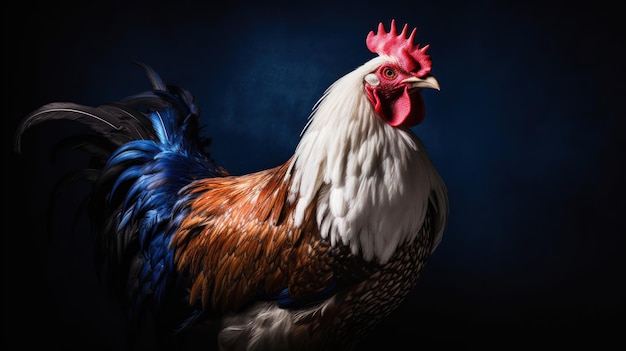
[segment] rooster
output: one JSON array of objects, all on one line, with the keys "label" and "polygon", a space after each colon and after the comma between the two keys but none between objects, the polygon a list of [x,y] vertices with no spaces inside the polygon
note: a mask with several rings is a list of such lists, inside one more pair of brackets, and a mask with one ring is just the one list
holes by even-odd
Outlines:
[{"label": "rooster", "polygon": [[439,83],[430,73],[432,64],[426,48],[414,43],[416,28],[409,35],[406,24],[399,34],[393,20],[388,33],[382,23],[366,36],[366,45],[376,56],[332,84],[314,106],[292,157],[276,167],[245,175],[232,175],[214,162],[208,150],[209,139],[200,136],[198,105],[189,91],[165,83],[150,66],[140,63],[151,83],[152,89],[115,102],[93,107],[63,102],[49,103],[30,113],[19,126],[15,139],[18,152],[25,132],[45,122],[71,120],[87,127],[87,131],[62,139],[59,146],[76,148],[88,153],[88,165],[60,180],[59,186],[84,178],[93,182],[84,202],[95,237],[95,259],[101,280],[128,316],[130,329],[138,330],[149,318],[167,348],[188,333],[201,331],[214,336],[215,345],[202,345],[222,350],[351,350],[404,300],[417,283],[428,259],[443,237],[448,214],[447,190],[424,147],[411,129],[422,121],[426,113],[420,89],[439,89]]}]

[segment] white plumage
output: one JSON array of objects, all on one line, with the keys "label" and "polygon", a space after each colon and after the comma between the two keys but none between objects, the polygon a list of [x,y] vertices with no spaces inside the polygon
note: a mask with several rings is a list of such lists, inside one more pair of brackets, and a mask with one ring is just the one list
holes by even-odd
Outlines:
[{"label": "white plumage", "polygon": [[[447,214],[447,201],[445,185],[432,163],[422,143],[410,129],[389,126],[376,113],[366,96],[362,92],[366,76],[385,62],[395,62],[391,57],[378,56],[344,76],[329,87],[314,109],[295,152],[291,171],[287,174],[292,178],[291,201],[297,201],[295,216],[295,225],[302,225],[307,207],[317,200],[316,218],[322,237],[330,240],[331,245],[349,245],[353,254],[362,254],[365,259],[383,264],[387,262],[399,244],[414,239],[423,223],[429,203],[434,195],[441,223],[445,222]],[[436,243],[440,241],[442,233],[438,233]]]}]

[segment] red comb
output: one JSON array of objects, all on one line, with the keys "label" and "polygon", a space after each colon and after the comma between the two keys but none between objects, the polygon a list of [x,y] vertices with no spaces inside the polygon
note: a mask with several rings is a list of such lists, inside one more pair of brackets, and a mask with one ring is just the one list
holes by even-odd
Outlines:
[{"label": "red comb", "polygon": [[379,24],[377,35],[372,31],[367,35],[366,43],[369,50],[380,55],[385,55],[392,56],[398,59],[405,69],[418,77],[422,77],[430,72],[432,65],[429,55],[426,54],[429,44],[420,49],[419,44],[414,44],[415,33],[417,29],[415,27],[407,39],[406,37],[408,26],[406,23],[401,33],[397,34],[395,20],[392,20],[391,25],[390,32],[387,33],[382,23]]}]

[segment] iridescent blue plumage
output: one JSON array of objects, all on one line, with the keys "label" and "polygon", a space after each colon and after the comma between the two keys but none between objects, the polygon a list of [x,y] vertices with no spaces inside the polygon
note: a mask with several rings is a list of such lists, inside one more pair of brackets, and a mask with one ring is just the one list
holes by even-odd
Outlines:
[{"label": "iridescent blue plumage", "polygon": [[185,120],[178,110],[169,107],[162,110],[151,113],[146,117],[152,122],[155,140],[135,140],[122,145],[113,153],[103,169],[104,174],[111,170],[121,169],[114,182],[109,200],[115,199],[119,189],[122,197],[115,233],[122,232],[127,228],[137,228],[137,232],[131,234],[136,237],[124,240],[129,243],[137,242],[139,246],[138,253],[134,263],[135,268],[128,278],[131,286],[135,287],[131,295],[134,300],[130,302],[137,311],[141,309],[147,298],[153,298],[157,307],[165,301],[169,283],[177,280],[169,278],[177,275],[173,260],[174,252],[170,247],[170,239],[185,213],[172,217],[179,190],[195,179],[219,176],[215,166],[206,155],[199,151],[198,146],[190,143],[188,137],[184,135],[185,125],[176,124]]},{"label": "iridescent blue plumage", "polygon": [[180,190],[194,180],[225,175],[224,171],[214,164],[205,148],[209,142],[200,137],[198,122],[199,110],[192,95],[186,90],[173,86],[167,86],[150,67],[141,64],[154,89],[130,96],[118,102],[92,107],[69,103],[53,103],[43,106],[29,115],[18,131],[16,140],[18,150],[21,136],[27,129],[44,122],[63,119],[76,121],[87,127],[96,134],[76,135],[59,141],[58,146],[78,148],[91,156],[90,167],[68,175],[67,180],[89,179],[94,182],[93,189],[86,202],[97,240],[96,260],[104,283],[126,307],[130,319],[139,322],[143,311],[150,309],[151,313],[174,314],[180,318],[162,318],[173,322],[164,328],[176,328],[192,315],[200,315],[188,306],[187,277],[177,271],[174,262],[175,251],[170,247],[171,237],[186,214],[185,206],[178,206]]}]

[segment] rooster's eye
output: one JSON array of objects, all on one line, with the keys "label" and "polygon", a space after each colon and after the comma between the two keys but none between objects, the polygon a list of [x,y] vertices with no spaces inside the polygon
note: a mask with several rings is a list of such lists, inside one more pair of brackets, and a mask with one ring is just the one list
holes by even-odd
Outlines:
[{"label": "rooster's eye", "polygon": [[394,69],[390,67],[385,67],[382,72],[384,77],[390,79],[392,79],[396,77],[397,75]]}]

